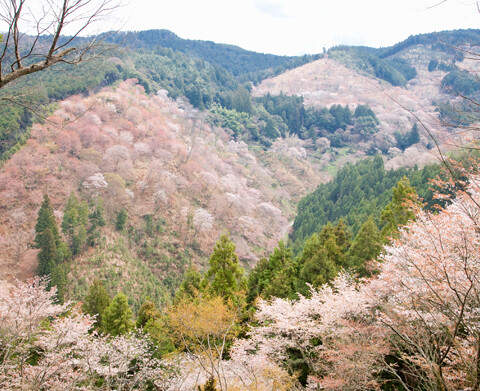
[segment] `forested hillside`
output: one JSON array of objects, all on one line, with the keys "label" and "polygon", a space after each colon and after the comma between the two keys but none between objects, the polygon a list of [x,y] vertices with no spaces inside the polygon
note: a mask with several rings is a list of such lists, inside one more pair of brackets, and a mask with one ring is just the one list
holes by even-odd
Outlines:
[{"label": "forested hillside", "polygon": [[336,224],[341,218],[355,236],[362,224],[371,216],[378,225],[380,221],[380,215],[382,211],[391,200],[391,193],[394,186],[404,177],[409,179],[410,185],[414,187],[417,193],[426,205],[431,207],[435,202],[429,181],[439,175],[439,165],[427,166],[421,169],[415,168],[408,169],[386,170],[382,158],[378,156],[373,159],[364,160],[355,164],[348,164],[337,172],[333,180],[325,184],[321,184],[315,191],[302,199],[298,204],[297,213],[293,227],[292,240],[297,244],[296,248],[301,248],[301,243],[315,232],[319,232],[328,222]]},{"label": "forested hillside", "polygon": [[[480,188],[477,128],[480,85],[476,77],[479,30],[465,30],[419,35],[388,48],[337,47],[317,56],[287,57],[250,52],[231,45],[182,39],[167,30],[113,33],[100,36],[116,46],[102,56],[73,66],[59,64],[0,88],[0,336],[0,390],[286,391],[299,390],[480,390],[479,265]],[[7,51],[21,71],[19,54]]]},{"label": "forested hillside", "polygon": [[[112,292],[119,284],[126,291],[164,301],[176,290],[188,265],[203,267],[217,237],[226,230],[236,242],[238,252],[245,265],[253,265],[259,257],[267,253],[287,233],[289,220],[293,218],[296,202],[320,181],[311,164],[300,153],[300,146],[289,146],[296,154],[250,151],[244,142],[232,140],[222,128],[210,126],[205,120],[205,115],[187,103],[173,101],[164,94],[149,95],[131,80],[84,98],[76,96],[64,101],[43,125],[35,124],[25,145],[4,164],[0,176],[0,193],[3,201],[0,213],[2,245],[0,252],[5,278],[32,276],[37,269],[38,250],[30,248],[38,210],[46,193],[51,197],[56,224],[65,219],[72,194],[81,202],[82,209],[71,213],[82,216],[73,228],[64,230],[63,235],[70,247],[71,257],[64,256],[56,263],[62,263],[68,259],[68,268],[72,281],[69,294],[76,297],[95,275],[107,279]],[[103,228],[97,225],[95,212],[100,207],[103,212]]]}]

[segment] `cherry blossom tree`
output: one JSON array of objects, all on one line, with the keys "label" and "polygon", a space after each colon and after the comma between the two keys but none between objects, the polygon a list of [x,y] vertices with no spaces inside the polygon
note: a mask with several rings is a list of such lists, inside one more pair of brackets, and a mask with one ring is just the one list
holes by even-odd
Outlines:
[{"label": "cherry blossom tree", "polygon": [[[479,177],[472,176],[464,191],[459,191],[451,204],[436,214],[418,211],[416,221],[401,230],[399,239],[386,249],[379,277],[371,282],[370,289],[382,303],[379,321],[393,332],[392,342],[402,363],[401,369],[394,366],[388,367],[405,386],[444,390],[475,389],[480,388],[480,331],[478,327],[480,302],[480,267],[479,258],[480,238]],[[410,384],[405,384],[406,379],[410,379]]]},{"label": "cherry blossom tree", "polygon": [[208,211],[202,208],[198,208],[197,210],[196,208],[193,218],[193,224],[196,230],[196,232],[201,231],[201,232],[206,231],[207,231],[212,228],[213,224],[214,218]]},{"label": "cherry blossom tree", "polygon": [[138,336],[131,334],[112,338],[89,332],[94,324],[94,317],[81,313],[79,306],[69,309],[69,304],[59,305],[53,303],[56,293],[55,287],[47,291],[48,279],[36,278],[29,283],[18,282],[9,289],[5,288],[0,291],[0,354],[2,358],[0,365],[0,388],[8,390],[43,389],[62,391],[68,389],[96,390],[101,389],[144,390],[153,385],[158,388],[168,386],[168,380],[177,371],[175,360],[167,361],[154,358],[149,340],[143,335]]},{"label": "cherry blossom tree", "polygon": [[[258,303],[258,311],[255,315],[259,325],[250,331],[250,337],[259,354],[277,362],[282,362],[288,367],[291,353],[296,353],[308,370],[310,389],[337,389],[347,383],[354,384],[360,389],[376,386],[374,373],[386,351],[381,338],[374,340],[373,336],[378,334],[374,319],[371,315],[372,302],[365,293],[363,285],[358,285],[353,278],[346,274],[342,274],[329,285],[325,285],[317,289],[310,289],[311,298],[300,296],[298,300],[273,299],[269,302],[261,300]],[[292,373],[300,368],[289,366]],[[361,338],[370,335],[367,339]]]}]

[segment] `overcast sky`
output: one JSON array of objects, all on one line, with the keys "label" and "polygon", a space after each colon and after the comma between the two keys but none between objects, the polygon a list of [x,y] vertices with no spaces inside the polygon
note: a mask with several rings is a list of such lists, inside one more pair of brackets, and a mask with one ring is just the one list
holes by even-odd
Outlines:
[{"label": "overcast sky", "polygon": [[474,0],[272,0],[124,0],[129,2],[121,10],[117,10],[116,15],[124,30],[168,29],[183,38],[209,40],[219,43],[233,44],[251,50],[268,53],[292,55],[321,52],[323,47],[327,48],[340,44],[363,45],[378,47],[391,45],[404,39],[413,34],[462,28],[480,28],[480,17]]}]

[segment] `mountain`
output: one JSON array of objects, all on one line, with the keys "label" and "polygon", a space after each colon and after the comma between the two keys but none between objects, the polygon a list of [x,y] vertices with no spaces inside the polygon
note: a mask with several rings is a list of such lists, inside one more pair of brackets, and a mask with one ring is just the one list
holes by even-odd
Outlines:
[{"label": "mountain", "polygon": [[[467,72],[462,73],[464,68],[473,72],[478,71],[478,64],[455,51],[451,45],[459,45],[465,50],[476,50],[474,42],[464,43],[469,39],[480,39],[480,33],[477,29],[411,37],[405,41],[390,48],[375,49],[371,48],[341,47],[332,48],[326,57],[264,80],[252,90],[252,94],[257,97],[285,95],[302,98],[305,106],[316,110],[337,105],[348,106],[353,112],[358,105],[368,105],[380,123],[368,134],[357,131],[354,123],[344,129],[333,129],[329,132],[317,132],[317,137],[325,136],[331,141],[335,137],[342,141],[344,146],[350,146],[355,150],[366,154],[382,153],[388,160],[385,167],[390,168],[433,162],[435,158],[430,152],[433,144],[423,125],[444,145],[451,143],[452,132],[456,125],[449,115],[462,110],[452,108],[449,113],[444,109],[452,106],[459,94],[465,95],[465,91],[478,92],[475,82],[470,80]],[[402,146],[401,139],[408,136],[415,124],[420,128],[420,140],[409,148]],[[407,80],[394,66],[409,75]],[[393,76],[398,77],[398,82],[393,82]]]},{"label": "mountain", "polygon": [[[108,88],[86,97],[75,96],[61,102],[55,112],[42,124],[35,124],[25,145],[4,164],[0,172],[0,242],[1,279],[26,278],[35,274],[38,250],[31,247],[38,210],[44,194],[50,195],[59,226],[71,191],[91,205],[102,203],[107,224],[102,230],[98,243],[72,259],[70,272],[72,276],[71,295],[79,298],[95,275],[109,281],[112,291],[116,283],[134,297],[138,291],[162,301],[176,289],[186,268],[191,264],[202,268],[220,234],[227,231],[237,246],[237,251],[245,266],[251,267],[259,257],[266,255],[287,232],[298,201],[321,181],[316,169],[305,159],[300,140],[293,138],[276,142],[276,152],[249,149],[244,142],[232,140],[224,129],[210,126],[205,120],[205,114],[183,101],[169,99],[165,92],[149,96],[134,80],[127,80],[114,89]],[[125,210],[128,216],[124,231],[115,231],[115,222],[120,210]]]},{"label": "mountain", "polygon": [[157,47],[169,48],[192,56],[201,59],[225,69],[235,76],[267,70],[271,73],[277,68],[277,72],[282,69],[286,69],[291,68],[318,56],[281,56],[254,52],[243,49],[237,46],[217,43],[210,41],[182,39],[172,32],[168,30],[146,30],[148,31],[128,32],[111,32],[105,34],[106,40],[121,46],[128,47],[134,50],[143,49],[147,49],[151,50]]},{"label": "mountain", "polygon": [[[324,58],[290,58],[260,54],[210,42],[182,40],[169,31],[159,30],[109,36],[112,42],[127,42],[125,48],[118,47],[109,57],[71,69],[62,66],[25,79],[1,92],[30,91],[40,93],[28,102],[39,105],[34,114],[20,106],[2,105],[1,142],[4,163],[0,170],[0,241],[0,261],[5,279],[30,277],[35,273],[37,249],[31,247],[35,222],[43,194],[51,195],[59,225],[71,191],[92,206],[101,198],[107,222],[96,245],[75,256],[71,262],[72,295],[79,297],[95,274],[122,285],[133,297],[136,284],[147,284],[151,296],[161,301],[173,293],[190,263],[202,269],[220,233],[229,231],[245,266],[252,267],[260,257],[267,255],[290,230],[298,201],[335,173],[343,165],[380,153],[387,169],[432,162],[431,141],[423,130],[419,120],[445,145],[455,128],[442,125],[442,109],[456,100],[448,92],[452,86],[474,85],[459,68],[478,66],[473,62],[439,46],[432,36],[412,38],[391,48],[381,49],[339,47],[330,50]],[[442,33],[441,38],[458,45],[463,37],[478,36],[476,31]],[[253,80],[292,66],[296,62],[309,62],[252,86]],[[128,214],[125,230],[114,229],[120,212]],[[319,228],[322,223],[309,216],[309,227]],[[41,114],[35,118],[41,103],[45,104]],[[92,190],[95,183],[105,185]]]}]

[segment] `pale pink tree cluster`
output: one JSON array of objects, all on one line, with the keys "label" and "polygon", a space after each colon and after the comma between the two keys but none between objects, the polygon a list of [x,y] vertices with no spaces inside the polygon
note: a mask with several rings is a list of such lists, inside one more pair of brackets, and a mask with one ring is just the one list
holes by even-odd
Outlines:
[{"label": "pale pink tree cluster", "polygon": [[[297,352],[309,369],[308,389],[378,389],[388,376],[395,386],[405,389],[446,390],[478,390],[480,386],[480,178],[472,176],[464,192],[459,192],[449,206],[434,213],[417,210],[416,220],[403,228],[399,237],[386,249],[377,266],[380,274],[368,280],[357,282],[347,274],[341,274],[330,284],[310,291],[310,298],[300,296],[298,300],[273,299],[269,302],[259,301],[256,317],[258,325],[250,330],[250,336],[256,354],[287,365],[291,352]],[[390,374],[382,379],[376,378],[379,373]]]},{"label": "pale pink tree cluster", "polygon": [[55,287],[47,292],[48,279],[35,278],[31,283],[17,282],[12,288],[0,290],[0,353],[2,359],[0,363],[0,388],[7,390],[56,390],[60,391],[69,389],[96,390],[100,389],[109,390],[141,390],[152,384],[159,388],[164,387],[176,372],[175,361],[169,362],[152,357],[150,342],[144,335],[123,335],[112,339],[107,336],[101,336],[90,332],[94,322],[94,317],[82,313],[78,306],[70,309],[68,303],[63,305],[53,304],[56,293]]},{"label": "pale pink tree cluster", "polygon": [[193,224],[196,230],[201,232],[210,230],[213,226],[214,218],[208,211],[202,208],[197,208],[194,213],[193,220]]},{"label": "pale pink tree cluster", "polygon": [[[250,335],[258,354],[276,362],[282,362],[288,366],[290,352],[297,352],[309,369],[309,383],[311,389],[341,389],[345,384],[347,378],[360,389],[377,386],[373,373],[386,351],[383,345],[383,340],[371,341],[372,338],[366,339],[364,343],[353,346],[353,342],[363,341],[365,336],[378,336],[371,310],[373,304],[370,297],[366,295],[362,284],[357,284],[353,278],[347,274],[342,274],[329,285],[325,285],[317,289],[311,289],[309,298],[301,296],[296,300],[274,298],[269,302],[260,299],[256,316],[259,326],[252,329]],[[341,354],[342,349],[346,350]]]},{"label": "pale pink tree cluster", "polygon": [[[241,391],[269,391],[274,390],[278,391],[297,390],[303,389],[287,371],[266,357],[262,357],[258,355],[251,355],[245,351],[233,354],[230,360],[222,360],[217,363],[221,379],[221,383],[218,381],[219,375],[215,375],[217,388],[220,390]],[[211,375],[205,368],[200,365],[197,360],[187,354],[177,357],[179,371],[175,375],[170,377],[168,383],[164,389],[167,391],[190,391],[197,390],[207,382]]]},{"label": "pale pink tree cluster", "polygon": [[[436,214],[419,211],[415,222],[404,229],[400,237],[387,251],[383,258],[382,273],[369,286],[383,304],[379,320],[384,326],[392,331],[394,347],[404,362],[404,376],[398,376],[399,382],[406,377],[415,379],[419,386],[426,389],[456,390],[461,389],[478,389],[480,385],[480,285],[480,194],[479,190],[480,178],[470,176],[470,183],[464,192],[458,192],[451,205]],[[393,373],[399,375],[395,368],[390,368]]]},{"label": "pale pink tree cluster", "polygon": [[108,187],[108,184],[103,174],[101,173],[97,173],[89,177],[82,183],[82,187],[87,191],[93,194],[98,194],[99,191]]}]

